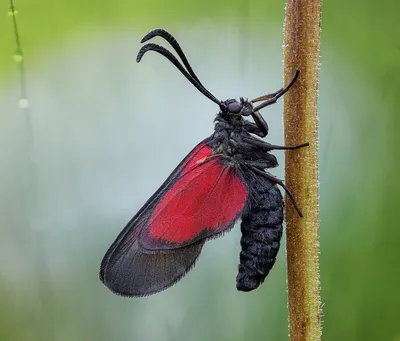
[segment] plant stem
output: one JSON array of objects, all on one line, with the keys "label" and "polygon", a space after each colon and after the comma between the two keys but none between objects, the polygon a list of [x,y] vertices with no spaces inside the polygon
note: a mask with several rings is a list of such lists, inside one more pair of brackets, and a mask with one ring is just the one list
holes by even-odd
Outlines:
[{"label": "plant stem", "polygon": [[321,339],[321,320],[319,270],[318,213],[318,129],[317,107],[321,8],[321,0],[287,0],[286,11],[284,56],[285,80],[286,84],[292,79],[296,69],[301,69],[300,77],[285,97],[284,109],[285,145],[295,145],[309,141],[311,146],[299,150],[286,152],[285,169],[287,187],[293,192],[305,218],[300,218],[286,195],[286,218],[288,294],[290,341],[315,341]]}]

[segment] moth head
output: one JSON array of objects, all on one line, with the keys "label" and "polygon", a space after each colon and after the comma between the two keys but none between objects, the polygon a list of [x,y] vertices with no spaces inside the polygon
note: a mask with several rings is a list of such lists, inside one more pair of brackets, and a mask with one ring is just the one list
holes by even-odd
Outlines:
[{"label": "moth head", "polygon": [[239,101],[235,99],[229,99],[223,102],[221,102],[220,107],[221,114],[227,115],[230,116],[248,116],[252,114],[253,110],[253,106],[251,102],[246,99],[242,98],[241,97]]}]

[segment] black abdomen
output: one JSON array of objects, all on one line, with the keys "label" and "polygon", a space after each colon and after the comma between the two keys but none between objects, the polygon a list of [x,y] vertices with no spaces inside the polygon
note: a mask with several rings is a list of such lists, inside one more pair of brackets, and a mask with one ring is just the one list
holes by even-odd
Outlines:
[{"label": "black abdomen", "polygon": [[279,190],[276,186],[272,187],[272,183],[266,179],[257,177],[257,181],[253,178],[251,182],[251,186],[250,190],[251,196],[247,211],[242,218],[241,229],[242,233],[241,242],[240,262],[236,282],[237,289],[243,291],[250,291],[258,287],[264,280],[273,266],[280,246],[280,241],[282,236],[283,226],[282,228],[284,214],[283,209],[284,205],[282,196]]}]

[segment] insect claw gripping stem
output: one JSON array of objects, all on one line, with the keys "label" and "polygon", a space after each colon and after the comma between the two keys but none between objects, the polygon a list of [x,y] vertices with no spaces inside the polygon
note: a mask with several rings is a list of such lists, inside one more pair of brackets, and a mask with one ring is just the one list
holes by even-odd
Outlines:
[{"label": "insect claw gripping stem", "polygon": [[269,144],[261,140],[252,138],[243,138],[243,141],[256,146],[264,148],[270,150],[294,150],[309,146],[309,142],[304,143],[299,145],[291,146],[282,146]]},{"label": "insect claw gripping stem", "polygon": [[255,167],[251,166],[250,165],[250,169],[251,169],[255,172],[267,178],[280,185],[285,191],[288,195],[292,202],[300,217],[301,217],[302,219],[303,215],[295,199],[292,194],[284,184],[281,180],[270,174],[264,172]]},{"label": "insect claw gripping stem", "polygon": [[270,99],[274,97],[282,91],[283,91],[283,88],[280,89],[273,93],[264,95],[253,99],[253,100],[250,101],[253,103],[254,103]]},{"label": "insect claw gripping stem", "polygon": [[294,84],[298,78],[300,71],[301,70],[297,69],[295,75],[290,83],[284,88],[280,91],[277,92],[275,96],[263,103],[262,103],[253,109],[253,111],[257,111],[263,108],[272,104],[276,103],[278,99],[286,93]]},{"label": "insect claw gripping stem", "polygon": [[272,150],[294,150],[309,146],[309,142],[306,142],[306,143],[298,145],[292,146],[283,146],[273,145],[269,145],[269,148]]}]

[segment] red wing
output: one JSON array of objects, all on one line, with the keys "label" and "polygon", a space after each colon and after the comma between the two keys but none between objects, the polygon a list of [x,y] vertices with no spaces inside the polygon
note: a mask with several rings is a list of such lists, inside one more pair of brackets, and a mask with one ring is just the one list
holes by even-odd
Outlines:
[{"label": "red wing", "polygon": [[203,145],[186,165],[180,167],[180,174],[175,181],[163,195],[157,203],[147,221],[143,224],[138,237],[139,246],[148,251],[174,250],[194,243],[200,240],[219,234],[233,226],[234,222],[240,215],[247,200],[248,192],[246,187],[238,175],[235,167],[223,164],[221,156],[212,154],[212,148],[207,145]]},{"label": "red wing", "polygon": [[145,251],[138,244],[138,234],[145,225],[154,210],[168,191],[182,175],[181,170],[193,169],[199,159],[203,158],[210,153],[201,151],[207,147],[208,138],[195,147],[176,168],[164,183],[127,224],[110,247],[102,260],[100,272],[100,279],[110,290],[124,296],[141,296],[153,294],[169,287],[182,278],[193,266],[201,251],[204,240],[199,241],[188,246],[166,252],[150,253]]}]

